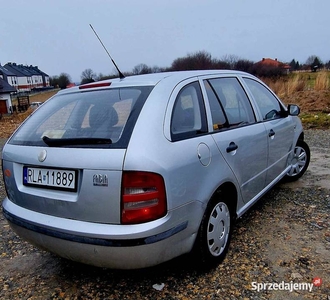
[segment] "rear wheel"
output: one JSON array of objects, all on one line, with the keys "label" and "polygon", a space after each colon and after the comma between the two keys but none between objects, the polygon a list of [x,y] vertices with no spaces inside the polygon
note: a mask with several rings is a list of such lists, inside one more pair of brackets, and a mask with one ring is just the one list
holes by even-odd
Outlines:
[{"label": "rear wheel", "polygon": [[209,204],[204,214],[198,234],[195,246],[195,252],[202,267],[210,267],[215,266],[223,260],[228,250],[229,244],[231,237],[233,226],[233,214],[227,201],[220,199],[212,199]]},{"label": "rear wheel", "polygon": [[286,175],[285,178],[286,181],[293,181],[297,180],[304,174],[308,167],[310,160],[310,151],[309,147],[306,142],[302,141],[303,140],[298,140],[293,152],[293,156],[290,162],[290,169]]}]

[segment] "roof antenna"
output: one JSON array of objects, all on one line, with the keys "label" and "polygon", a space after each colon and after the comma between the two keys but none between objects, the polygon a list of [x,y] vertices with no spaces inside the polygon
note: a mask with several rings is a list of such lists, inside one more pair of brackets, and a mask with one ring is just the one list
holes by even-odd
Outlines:
[{"label": "roof antenna", "polygon": [[112,58],[108,51],[101,40],[91,24],[89,24],[94,33],[100,42],[106,52],[110,58],[113,64],[117,70],[119,74],[119,78],[122,79],[126,78],[125,77],[121,72],[115,62]]}]

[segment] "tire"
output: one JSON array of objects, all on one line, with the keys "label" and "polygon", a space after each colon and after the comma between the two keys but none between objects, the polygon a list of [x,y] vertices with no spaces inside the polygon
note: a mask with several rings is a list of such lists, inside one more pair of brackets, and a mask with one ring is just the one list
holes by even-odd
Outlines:
[{"label": "tire", "polygon": [[210,201],[202,219],[195,245],[194,252],[201,268],[213,268],[223,261],[227,253],[232,234],[234,219],[234,214],[227,201],[222,199],[221,197],[214,198]]},{"label": "tire", "polygon": [[303,140],[298,140],[293,152],[293,156],[289,164],[291,167],[289,171],[286,175],[284,179],[288,182],[296,181],[297,180],[304,174],[308,167],[310,160],[310,151],[309,147],[306,142],[302,141]]}]

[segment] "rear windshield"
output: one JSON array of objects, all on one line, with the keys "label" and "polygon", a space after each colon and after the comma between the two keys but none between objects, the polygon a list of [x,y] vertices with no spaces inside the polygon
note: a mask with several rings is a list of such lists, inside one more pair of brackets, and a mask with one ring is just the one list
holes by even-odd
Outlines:
[{"label": "rear windshield", "polygon": [[139,113],[145,101],[153,87],[129,87],[127,88],[118,88],[103,90],[86,91],[68,94],[57,95],[48,101],[37,110],[22,126],[11,139],[9,143],[17,145],[47,146],[70,147],[114,147],[118,148],[127,147],[130,136]]}]

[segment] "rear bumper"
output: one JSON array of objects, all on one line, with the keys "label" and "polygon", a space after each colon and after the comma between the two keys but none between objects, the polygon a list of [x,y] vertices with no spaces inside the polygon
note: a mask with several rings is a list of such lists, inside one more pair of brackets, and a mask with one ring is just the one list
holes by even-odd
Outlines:
[{"label": "rear bumper", "polygon": [[[134,225],[122,225],[102,224],[72,220],[51,216],[28,210],[16,205],[6,198],[3,202],[3,213],[14,231],[21,237],[38,247],[72,260],[96,266],[120,269],[131,269],[147,267],[162,263],[191,250],[196,236],[196,226],[181,218],[173,218],[180,221],[173,224],[169,215],[161,219],[149,223]],[[173,213],[182,216],[182,211]]]}]

